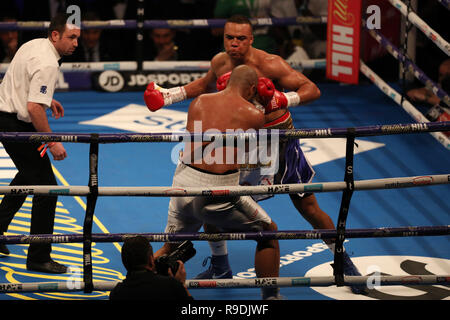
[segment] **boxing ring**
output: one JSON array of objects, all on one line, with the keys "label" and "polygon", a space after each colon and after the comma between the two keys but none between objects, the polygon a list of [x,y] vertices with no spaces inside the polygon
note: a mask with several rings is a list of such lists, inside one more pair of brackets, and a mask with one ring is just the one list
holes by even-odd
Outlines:
[{"label": "boxing ring", "polygon": [[[61,141],[70,145],[89,145],[88,172],[88,185],[41,186],[0,186],[0,194],[56,194],[62,197],[86,197],[86,202],[82,232],[47,235],[0,235],[0,243],[11,244],[49,243],[60,244],[82,244],[82,272],[78,271],[76,280],[69,281],[19,282],[0,283],[0,293],[15,294],[30,292],[81,292],[88,294],[98,291],[110,291],[118,281],[101,281],[94,278],[95,260],[94,243],[118,243],[133,235],[139,234],[156,243],[187,240],[196,241],[221,240],[240,241],[269,239],[288,240],[337,239],[333,276],[296,276],[272,278],[254,278],[248,279],[236,277],[232,279],[185,280],[188,289],[223,289],[273,287],[340,287],[377,281],[380,286],[418,286],[429,285],[448,286],[450,279],[450,271],[440,274],[388,275],[344,276],[342,268],[342,248],[347,239],[376,238],[396,238],[450,236],[449,224],[367,228],[349,228],[347,222],[351,214],[350,204],[355,191],[385,190],[410,188],[414,189],[450,184],[450,173],[445,171],[438,173],[421,172],[417,175],[392,177],[384,177],[380,179],[355,179],[358,170],[354,163],[356,138],[408,135],[430,135],[444,149],[450,149],[450,140],[443,132],[450,131],[450,122],[431,122],[400,94],[380,78],[361,61],[361,72],[417,122],[413,123],[400,123],[364,126],[320,127],[278,131],[262,130],[255,134],[237,135],[233,139],[253,139],[264,135],[279,134],[280,139],[345,139],[345,164],[339,174],[344,176],[344,181],[329,181],[295,185],[289,184],[274,186],[226,186],[214,188],[198,188],[174,189],[170,186],[103,186],[99,173],[102,168],[102,157],[100,145],[145,144],[157,145],[178,143],[187,137],[205,139],[211,137],[182,132],[120,133],[82,133],[60,130],[51,134],[37,133],[0,133],[0,141],[43,142]],[[317,193],[341,193],[339,212],[336,221],[337,230],[282,230],[275,232],[207,234],[202,232],[189,234],[175,234],[135,232],[119,233],[93,233],[98,197],[123,197],[166,198],[174,196],[208,196],[273,194],[276,198],[282,195],[306,191]],[[206,71],[210,66],[207,61],[158,63],[142,61],[63,64],[61,69],[65,71],[144,70],[168,70],[187,67]],[[421,81],[448,105],[449,96],[378,32],[370,30],[370,34],[382,44],[388,48],[388,52],[407,65]],[[322,17],[314,19],[261,19],[256,22],[260,25],[287,25],[305,23],[326,23],[326,19]],[[177,26],[210,27],[223,25],[224,20],[207,20],[178,22]],[[122,25],[115,22],[104,22],[100,27],[121,27],[139,30],[139,22],[126,21]],[[311,60],[292,67],[303,68],[324,68],[325,60]],[[146,21],[140,31],[144,28],[174,26],[170,21]],[[442,38],[433,37],[429,27],[426,32],[444,51],[449,45]],[[389,1],[405,15],[399,1]],[[411,16],[411,22],[423,26],[424,22]],[[13,26],[0,24],[1,29]],[[5,70],[6,65],[0,65],[0,70]],[[222,134],[224,138],[233,134]],[[74,149],[85,152],[85,148]],[[448,212],[443,214],[448,218]]]},{"label": "boxing ring", "polygon": [[[77,284],[63,282],[24,284],[0,284],[3,292],[18,292],[35,291],[43,287],[47,291],[67,291],[83,289],[87,293],[97,290],[111,290],[117,282],[94,282],[92,274],[91,242],[122,242],[131,234],[92,234],[92,226],[97,196],[135,196],[158,197],[191,196],[205,196],[212,197],[267,194],[299,193],[308,191],[321,192],[344,191],[336,230],[279,231],[275,232],[209,234],[202,233],[186,234],[141,234],[153,242],[192,240],[190,241],[288,239],[325,239],[336,238],[335,266],[341,265],[334,277],[314,277],[262,278],[239,280],[234,279],[212,280],[186,280],[187,288],[231,288],[273,286],[315,286],[346,285],[366,283],[370,276],[344,276],[342,269],[342,246],[345,238],[376,237],[440,236],[450,234],[450,226],[439,226],[346,230],[346,223],[352,192],[360,190],[373,190],[383,188],[396,189],[394,188],[420,187],[450,183],[450,173],[435,175],[355,181],[353,177],[353,149],[355,137],[385,134],[393,134],[419,132],[436,132],[450,129],[450,122],[425,123],[372,127],[304,129],[281,130],[280,139],[314,137],[346,137],[347,145],[345,182],[332,182],[267,186],[228,186],[208,188],[197,187],[182,189],[169,186],[157,187],[100,187],[98,179],[99,144],[104,143],[147,142],[178,142],[185,138],[210,140],[212,136],[182,133],[138,134],[82,135],[71,133],[56,133],[52,134],[34,133],[2,133],[0,137],[1,141],[42,142],[74,142],[90,144],[89,161],[89,186],[22,186],[0,187],[0,194],[13,194],[75,196],[87,196],[87,206],[83,234],[12,236],[1,236],[0,241],[7,244],[58,243],[83,242],[83,260],[84,282]],[[450,282],[450,275],[418,275],[414,278],[399,276],[384,276],[379,279],[383,285],[407,284],[445,284]],[[271,134],[272,129],[254,134],[223,134],[224,138],[231,135],[235,139],[248,139],[256,136]]]}]

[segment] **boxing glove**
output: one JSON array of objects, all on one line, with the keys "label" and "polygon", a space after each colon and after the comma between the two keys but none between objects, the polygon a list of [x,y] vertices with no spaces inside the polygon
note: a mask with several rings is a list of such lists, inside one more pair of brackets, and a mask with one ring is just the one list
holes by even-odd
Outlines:
[{"label": "boxing glove", "polygon": [[224,74],[219,77],[218,78],[216,82],[216,87],[218,91],[221,91],[225,89],[226,87],[231,74],[231,71],[228,72]]},{"label": "boxing glove", "polygon": [[184,87],[176,87],[168,89],[165,89],[159,86],[155,82],[150,82],[147,87],[144,93],[144,100],[149,110],[153,112],[158,110],[164,106],[170,105],[174,103],[182,101],[186,99],[186,93]]},{"label": "boxing glove", "polygon": [[270,79],[263,77],[258,78],[257,90],[259,97],[260,102],[265,106],[269,104],[272,99],[276,89],[273,83]]},{"label": "boxing glove", "polygon": [[270,79],[261,76],[258,80],[258,94],[262,103],[264,106],[266,114],[280,109],[284,109],[291,106],[295,106],[300,103],[300,99],[299,95],[295,92],[289,92],[285,93],[280,91],[276,89],[273,83]]}]

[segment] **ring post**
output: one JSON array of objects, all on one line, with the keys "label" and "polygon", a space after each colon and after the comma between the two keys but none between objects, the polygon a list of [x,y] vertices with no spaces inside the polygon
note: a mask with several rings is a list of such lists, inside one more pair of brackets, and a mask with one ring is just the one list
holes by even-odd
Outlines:
[{"label": "ring post", "polygon": [[345,238],[345,229],[350,203],[354,188],[353,169],[354,146],[355,136],[355,128],[348,128],[346,144],[346,159],[344,180],[346,184],[346,188],[343,192],[336,230],[337,234],[335,243],[334,262],[332,266],[334,270],[335,281],[337,286],[344,286],[343,261],[343,245]]},{"label": "ring post", "polygon": [[89,187],[90,191],[87,197],[86,213],[84,222],[83,233],[83,274],[85,284],[84,289],[84,293],[91,293],[93,289],[92,258],[92,232],[93,218],[95,210],[95,207],[98,195],[98,166],[99,136],[98,134],[91,134],[91,141],[89,153]]},{"label": "ring post", "polygon": [[144,0],[138,0],[137,3],[137,13],[136,36],[136,54],[137,70],[142,72],[143,68],[143,55],[144,21]]}]

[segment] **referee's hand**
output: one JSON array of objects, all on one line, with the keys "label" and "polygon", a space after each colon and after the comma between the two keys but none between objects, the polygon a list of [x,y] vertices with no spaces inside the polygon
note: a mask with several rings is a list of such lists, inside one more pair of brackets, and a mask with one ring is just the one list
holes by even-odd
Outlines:
[{"label": "referee's hand", "polygon": [[59,101],[53,99],[51,103],[51,105],[52,117],[56,119],[60,119],[59,118],[64,116],[64,109],[60,102],[57,102]]},{"label": "referee's hand", "polygon": [[66,150],[65,149],[62,144],[63,143],[57,142],[53,145],[53,146],[49,148],[51,153],[52,153],[54,161],[55,160],[64,160],[67,156]]}]

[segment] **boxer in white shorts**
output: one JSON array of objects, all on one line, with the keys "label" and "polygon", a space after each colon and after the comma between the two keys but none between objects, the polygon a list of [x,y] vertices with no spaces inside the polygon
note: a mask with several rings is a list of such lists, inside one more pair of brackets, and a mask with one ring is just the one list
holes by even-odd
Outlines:
[{"label": "boxer in white shorts", "polygon": [[[204,196],[194,197],[172,197],[169,206],[168,222],[166,228],[166,232],[197,232],[203,224],[207,224],[221,231],[233,232],[248,231],[277,231],[277,226],[260,206],[250,196]],[[214,129],[220,132],[225,132],[230,129],[240,130],[259,129],[264,127],[264,114],[250,102],[256,95],[256,87],[258,83],[258,76],[254,69],[245,65],[234,68],[230,78],[227,88],[217,93],[199,95],[189,106],[186,130],[192,133],[198,133]],[[187,142],[173,179],[173,187],[183,187],[204,186],[206,190],[212,186],[230,186],[239,184],[239,165],[237,159],[237,146],[219,146],[210,142]],[[255,256],[255,269],[257,277],[279,277],[280,256],[278,240],[258,240]],[[263,299],[276,299],[280,298],[278,288],[262,288]],[[155,258],[169,253],[176,248],[174,243],[166,242],[162,248],[155,253]],[[202,126],[200,130],[197,125],[199,122]]]},{"label": "boxer in white shorts", "polygon": [[[250,196],[208,197],[172,197],[169,204],[168,222],[165,231],[166,233],[195,232],[199,231],[204,222],[214,226],[222,232],[243,231],[262,231],[264,228],[264,224],[270,225],[271,220],[267,213]],[[210,187],[239,185],[239,171],[237,170],[221,174],[210,173],[180,162],[176,169],[173,181],[173,187],[193,187],[201,186],[206,188]]]}]

